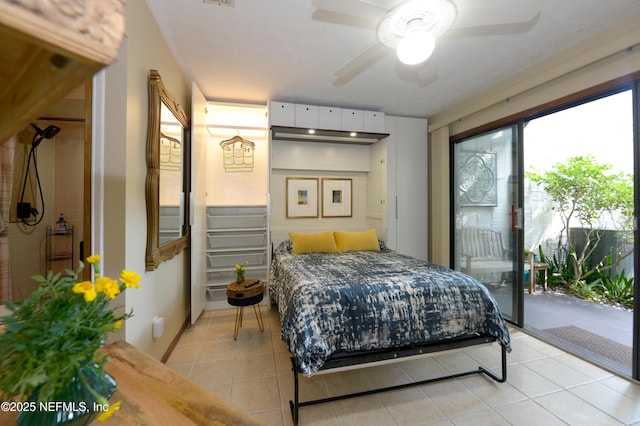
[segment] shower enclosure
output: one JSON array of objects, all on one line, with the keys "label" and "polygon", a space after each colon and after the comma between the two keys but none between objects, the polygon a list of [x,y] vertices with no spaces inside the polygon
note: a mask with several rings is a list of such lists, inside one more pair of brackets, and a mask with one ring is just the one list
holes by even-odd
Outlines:
[{"label": "shower enclosure", "polygon": [[[26,298],[38,285],[31,277],[37,274],[47,274],[47,227],[53,227],[61,212],[74,230],[73,246],[70,251],[76,254],[80,253],[83,239],[84,207],[84,121],[67,121],[39,120],[26,128],[11,141],[3,144],[3,152],[0,156],[2,163],[2,177],[0,181],[0,211],[4,228],[0,235],[0,304],[9,299],[14,301]],[[62,272],[70,266],[70,262],[53,261],[48,264],[53,271]]]}]

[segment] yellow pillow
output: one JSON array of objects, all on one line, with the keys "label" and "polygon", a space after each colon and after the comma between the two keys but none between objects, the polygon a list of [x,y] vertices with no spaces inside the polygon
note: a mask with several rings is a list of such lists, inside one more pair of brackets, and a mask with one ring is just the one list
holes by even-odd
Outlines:
[{"label": "yellow pillow", "polygon": [[289,237],[292,242],[292,254],[297,254],[312,253],[316,252],[321,253],[335,253],[338,251],[336,245],[333,232],[331,231],[323,231],[325,232],[309,233],[289,232]]},{"label": "yellow pillow", "polygon": [[380,249],[375,228],[373,228],[367,231],[355,232],[348,232],[338,231],[334,232],[335,241],[339,252],[354,251],[380,251]]}]

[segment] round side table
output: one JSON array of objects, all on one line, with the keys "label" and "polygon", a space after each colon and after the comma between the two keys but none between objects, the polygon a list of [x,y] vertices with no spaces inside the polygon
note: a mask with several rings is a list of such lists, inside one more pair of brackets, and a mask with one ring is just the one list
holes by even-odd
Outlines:
[{"label": "round side table", "polygon": [[231,282],[227,287],[227,295],[229,304],[237,307],[234,331],[234,340],[237,339],[239,328],[242,327],[243,311],[245,306],[252,306],[261,332],[265,331],[260,309],[256,309],[256,305],[263,300],[264,294],[262,281],[255,279],[245,279],[243,283]]}]

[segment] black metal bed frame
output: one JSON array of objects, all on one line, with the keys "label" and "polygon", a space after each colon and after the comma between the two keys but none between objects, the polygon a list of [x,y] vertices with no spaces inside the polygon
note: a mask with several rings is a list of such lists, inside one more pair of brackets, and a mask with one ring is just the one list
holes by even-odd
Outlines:
[{"label": "black metal bed frame", "polygon": [[[485,335],[473,335],[434,342],[414,344],[403,347],[356,352],[339,352],[326,361],[321,371],[358,365],[429,354],[496,342],[496,337]],[[318,404],[394,390],[436,382],[477,374],[483,374],[500,383],[504,383],[507,379],[507,362],[506,358],[507,348],[501,344],[501,378],[481,366],[474,370],[413,382],[336,396],[301,402],[299,400],[299,382],[298,375],[300,371],[293,357],[291,359],[294,378],[294,401],[289,401],[294,425],[298,424],[300,407]]]}]

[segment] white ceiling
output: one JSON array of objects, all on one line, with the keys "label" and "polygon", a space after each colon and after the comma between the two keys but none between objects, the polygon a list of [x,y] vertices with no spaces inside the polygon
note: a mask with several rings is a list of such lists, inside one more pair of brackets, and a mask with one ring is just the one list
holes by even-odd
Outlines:
[{"label": "white ceiling", "polygon": [[[374,28],[336,23],[355,23],[346,16],[315,9],[311,0],[235,0],[235,7],[207,4],[200,0],[146,0],[178,62],[182,65],[187,76],[195,81],[209,100],[264,103],[270,100],[375,110],[394,115],[429,117],[551,56],[640,12],[640,0],[545,0],[540,15],[526,24],[487,30],[481,31],[451,33],[438,40],[434,54],[426,63],[413,67],[400,64],[392,51],[344,84],[336,84],[334,73],[356,56],[377,43]],[[345,5],[358,0],[342,0]],[[385,0],[368,0],[384,4]],[[464,0],[478,2],[486,0]]]}]

